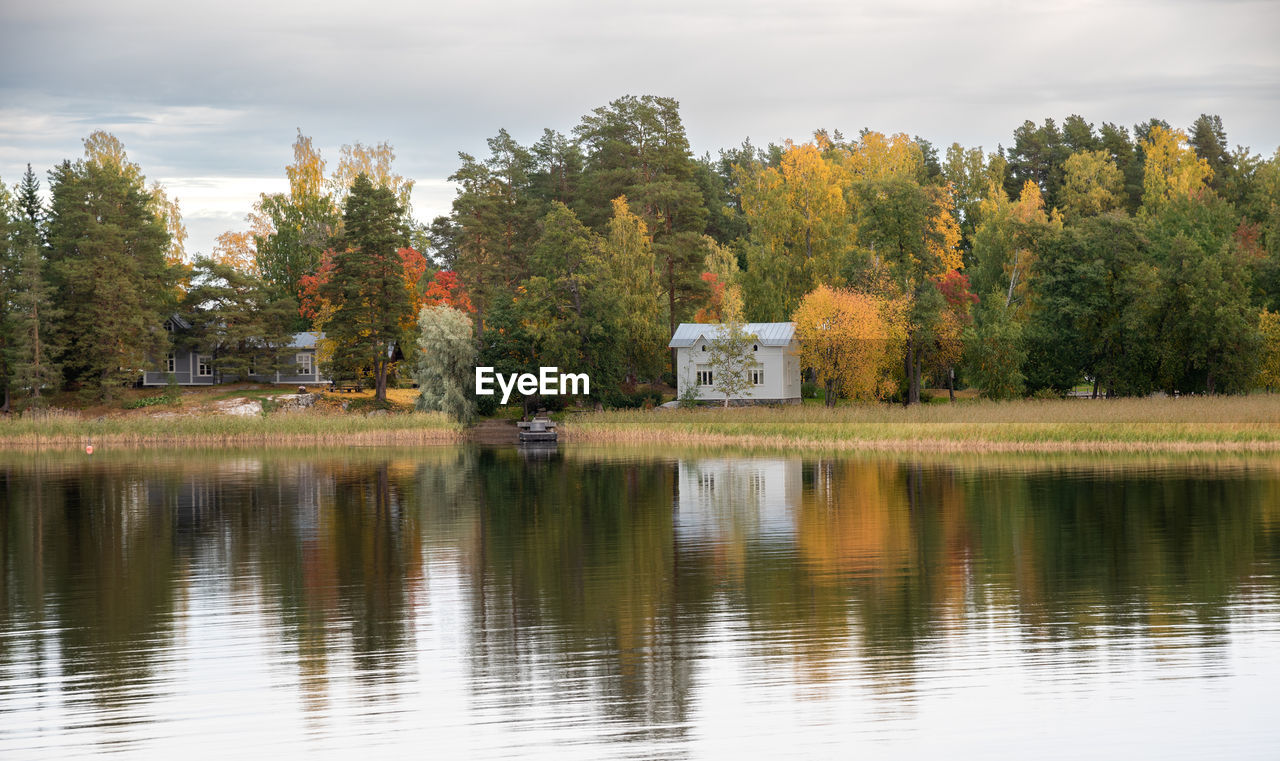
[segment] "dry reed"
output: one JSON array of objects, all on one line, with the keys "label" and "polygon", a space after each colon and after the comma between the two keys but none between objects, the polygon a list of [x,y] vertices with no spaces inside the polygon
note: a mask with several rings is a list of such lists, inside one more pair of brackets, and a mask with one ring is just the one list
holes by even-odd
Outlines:
[{"label": "dry reed", "polygon": [[1166,398],[1112,400],[1039,400],[922,405],[909,408],[870,404],[828,408],[803,406],[595,413],[577,416],[564,428],[571,441],[596,443],[701,444],[835,451],[990,452],[1019,452],[1096,451],[1101,452],[1190,451],[1280,452],[1280,396],[1257,395],[1248,397]]},{"label": "dry reed", "polygon": [[213,446],[392,445],[457,442],[462,439],[462,429],[438,413],[419,413],[369,417],[341,414],[296,413],[243,417],[219,415],[158,417],[123,416],[86,419],[71,414],[14,419],[0,422],[0,449],[78,449],[91,443],[98,448],[104,445],[127,446]]}]

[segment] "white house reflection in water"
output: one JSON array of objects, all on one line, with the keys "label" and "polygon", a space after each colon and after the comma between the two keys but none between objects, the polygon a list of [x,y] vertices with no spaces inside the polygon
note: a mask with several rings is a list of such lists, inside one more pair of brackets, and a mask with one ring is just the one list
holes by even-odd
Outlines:
[{"label": "white house reflection in water", "polygon": [[678,497],[673,521],[676,538],[683,543],[718,543],[730,540],[746,540],[770,543],[793,543],[796,533],[796,512],[800,499],[802,483],[802,460],[796,457],[783,459],[684,459],[678,464]]}]

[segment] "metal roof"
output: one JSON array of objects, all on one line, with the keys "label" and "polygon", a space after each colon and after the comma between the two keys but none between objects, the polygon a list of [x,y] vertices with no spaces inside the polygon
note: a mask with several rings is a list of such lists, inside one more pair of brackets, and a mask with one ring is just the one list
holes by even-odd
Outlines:
[{"label": "metal roof", "polygon": [[[767,346],[786,346],[794,339],[795,323],[787,322],[776,322],[774,323],[747,323],[744,327],[744,332],[748,335],[754,335],[759,344]],[[667,347],[672,348],[681,348],[693,346],[701,337],[711,341],[724,329],[722,324],[681,323],[677,328]]]},{"label": "metal roof", "polygon": [[308,332],[303,332],[295,334],[289,346],[290,348],[309,349],[314,349],[318,338],[323,338],[324,333]]}]

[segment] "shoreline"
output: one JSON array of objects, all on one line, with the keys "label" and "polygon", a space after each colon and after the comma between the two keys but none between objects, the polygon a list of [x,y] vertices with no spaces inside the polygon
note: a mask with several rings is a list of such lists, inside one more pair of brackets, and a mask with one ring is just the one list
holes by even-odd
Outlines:
[{"label": "shoreline", "polygon": [[[930,453],[1280,453],[1280,394],[1255,396],[1101,401],[1058,400],[937,404],[906,408],[867,404],[831,408],[804,406],[778,408],[750,407],[573,413],[561,422],[561,442],[576,445],[682,446],[803,451]],[[514,432],[507,421],[492,418],[465,429],[438,413],[349,414],[344,412],[306,411],[254,416],[215,415],[167,416],[115,415],[92,418],[73,413],[0,421],[0,450],[63,451],[82,449],[85,445],[182,448],[443,445],[473,443],[503,444]]]},{"label": "shoreline", "polygon": [[867,437],[821,438],[780,434],[755,434],[702,432],[692,433],[661,427],[643,432],[622,428],[579,431],[566,427],[566,442],[576,444],[638,445],[647,444],[741,448],[779,451],[801,449],[808,451],[911,453],[1193,453],[1280,453],[1280,440],[1264,439],[1146,439],[1128,440],[1085,437],[1064,440],[955,438],[935,437]]},{"label": "shoreline", "polygon": [[1280,394],[1236,397],[1158,398],[1110,400],[1023,400],[1008,402],[981,401],[902,407],[868,404],[828,408],[815,406],[706,408],[687,410],[600,412],[581,415],[563,426],[568,441],[584,443],[734,446],[815,451],[930,452],[1242,452],[1265,453],[1280,452]]},{"label": "shoreline", "polygon": [[190,448],[256,446],[362,446],[457,443],[464,440],[466,431],[437,413],[396,414],[370,417],[340,414],[285,413],[268,416],[248,416],[208,415],[166,418],[123,416],[88,419],[71,414],[41,419],[0,421],[0,450],[63,451],[81,449],[91,443],[96,449],[106,446]]}]

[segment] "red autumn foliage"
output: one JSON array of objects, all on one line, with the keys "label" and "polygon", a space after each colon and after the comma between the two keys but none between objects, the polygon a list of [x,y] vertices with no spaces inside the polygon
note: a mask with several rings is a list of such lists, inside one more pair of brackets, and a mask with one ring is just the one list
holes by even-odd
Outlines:
[{"label": "red autumn foliage", "polygon": [[725,284],[720,282],[716,273],[704,272],[700,277],[708,285],[709,291],[705,305],[694,315],[694,321],[698,323],[716,323],[721,321]]},{"label": "red autumn foliage", "polygon": [[969,305],[979,302],[979,297],[969,290],[970,284],[968,276],[957,270],[950,270],[934,280],[935,284],[952,310],[962,314],[967,314]]},{"label": "red autumn foliage", "polygon": [[475,312],[474,308],[456,273],[445,270],[437,271],[428,284],[423,294],[422,306],[432,306],[445,305],[466,312]]},{"label": "red autumn foliage", "polygon": [[326,302],[320,294],[323,285],[327,284],[331,278],[334,267],[332,250],[328,250],[322,255],[321,264],[316,273],[301,277],[299,281],[299,311],[302,316],[314,322],[320,315],[324,309]]},{"label": "red autumn foliage", "polygon": [[[331,249],[323,254],[320,266],[314,274],[303,276],[299,282],[299,290],[300,314],[313,322],[325,315],[328,306],[321,294],[322,287],[330,281],[334,268],[334,253]],[[426,258],[413,248],[405,247],[397,250],[402,263],[404,284],[413,299],[413,309],[412,314],[415,321],[418,310],[424,305],[433,305],[438,302],[431,299],[431,289],[434,285],[434,280],[423,293],[419,286],[428,266]],[[470,310],[470,304],[463,295],[467,310]]]}]

